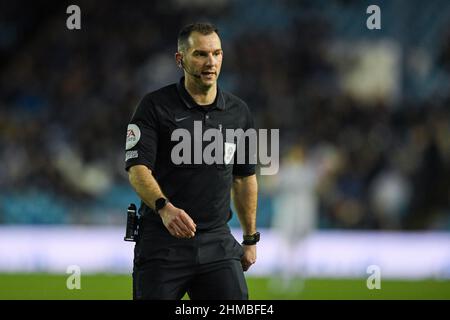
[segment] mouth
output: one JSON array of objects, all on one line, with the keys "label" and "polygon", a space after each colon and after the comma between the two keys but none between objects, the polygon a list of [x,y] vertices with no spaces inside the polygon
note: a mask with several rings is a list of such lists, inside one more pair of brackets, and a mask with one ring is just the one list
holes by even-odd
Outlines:
[{"label": "mouth", "polygon": [[210,71],[203,71],[201,74],[207,77],[211,77],[216,75],[216,72]]}]

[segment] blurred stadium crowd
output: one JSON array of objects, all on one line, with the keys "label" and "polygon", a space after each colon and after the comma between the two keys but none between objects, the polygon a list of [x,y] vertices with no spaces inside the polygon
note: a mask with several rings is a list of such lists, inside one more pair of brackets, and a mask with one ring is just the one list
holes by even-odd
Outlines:
[{"label": "blurred stadium crowd", "polygon": [[367,3],[359,1],[237,1],[225,0],[203,1],[172,0],[168,1],[103,2],[77,1],[82,13],[82,30],[70,32],[66,27],[66,9],[69,4],[19,1],[0,5],[0,223],[66,223],[109,224],[122,223],[128,201],[137,201],[124,172],[124,147],[126,126],[136,105],[145,93],[177,80],[181,75],[173,60],[178,29],[191,21],[207,20],[217,24],[223,40],[224,60],[220,84],[248,102],[259,128],[280,128],[281,177],[260,177],[259,226],[270,226],[273,215],[278,213],[272,204],[288,184],[281,179],[285,164],[293,159],[300,168],[310,163],[317,179],[298,188],[311,190],[312,201],[316,201],[319,228],[384,229],[450,229],[450,5],[445,1],[411,1],[395,2],[379,1],[382,12],[382,30],[372,31],[365,28]]}]

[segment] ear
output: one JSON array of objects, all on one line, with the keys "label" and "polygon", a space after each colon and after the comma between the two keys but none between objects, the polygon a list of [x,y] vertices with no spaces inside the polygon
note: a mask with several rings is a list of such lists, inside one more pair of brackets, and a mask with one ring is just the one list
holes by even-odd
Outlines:
[{"label": "ear", "polygon": [[180,69],[181,67],[182,69],[182,57],[183,59],[182,53],[178,52],[175,53],[175,59],[176,63]]}]

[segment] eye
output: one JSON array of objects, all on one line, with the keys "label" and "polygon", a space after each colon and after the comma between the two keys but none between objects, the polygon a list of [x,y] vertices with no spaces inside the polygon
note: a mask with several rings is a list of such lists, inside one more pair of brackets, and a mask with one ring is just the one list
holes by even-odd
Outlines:
[{"label": "eye", "polygon": [[206,52],[196,51],[195,53],[194,51],[194,56],[199,57],[197,56],[206,57],[207,55],[207,53]]}]

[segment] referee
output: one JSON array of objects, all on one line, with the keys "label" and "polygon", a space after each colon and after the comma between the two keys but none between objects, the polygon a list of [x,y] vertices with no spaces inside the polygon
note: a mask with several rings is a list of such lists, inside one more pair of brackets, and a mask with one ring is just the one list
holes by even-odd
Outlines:
[{"label": "referee", "polygon": [[[192,145],[198,142],[195,133],[201,123],[202,130],[217,129],[222,133],[226,154],[233,153],[236,148],[227,149],[236,141],[226,141],[225,129],[240,129],[245,130],[253,128],[253,121],[248,107],[242,100],[218,87],[217,80],[221,69],[223,54],[217,28],[209,23],[194,23],[183,28],[178,35],[178,51],[175,55],[177,65],[184,70],[184,77],[178,82],[145,95],[137,107],[128,126],[126,150],[126,166],[131,184],[141,199],[139,237],[134,250],[133,299],[181,299],[187,291],[190,299],[248,299],[248,291],[243,272],[256,262],[256,244],[260,237],[256,230],[257,181],[255,173],[255,165],[248,162],[238,164],[234,161],[221,161],[210,164],[196,161],[174,162],[172,155],[177,142],[172,139],[173,130],[181,129],[192,137]],[[232,236],[227,222],[231,219],[230,194],[232,194],[244,237],[243,246]],[[193,146],[194,154],[187,157],[194,159],[199,150]],[[208,143],[201,140],[203,150]]]}]

